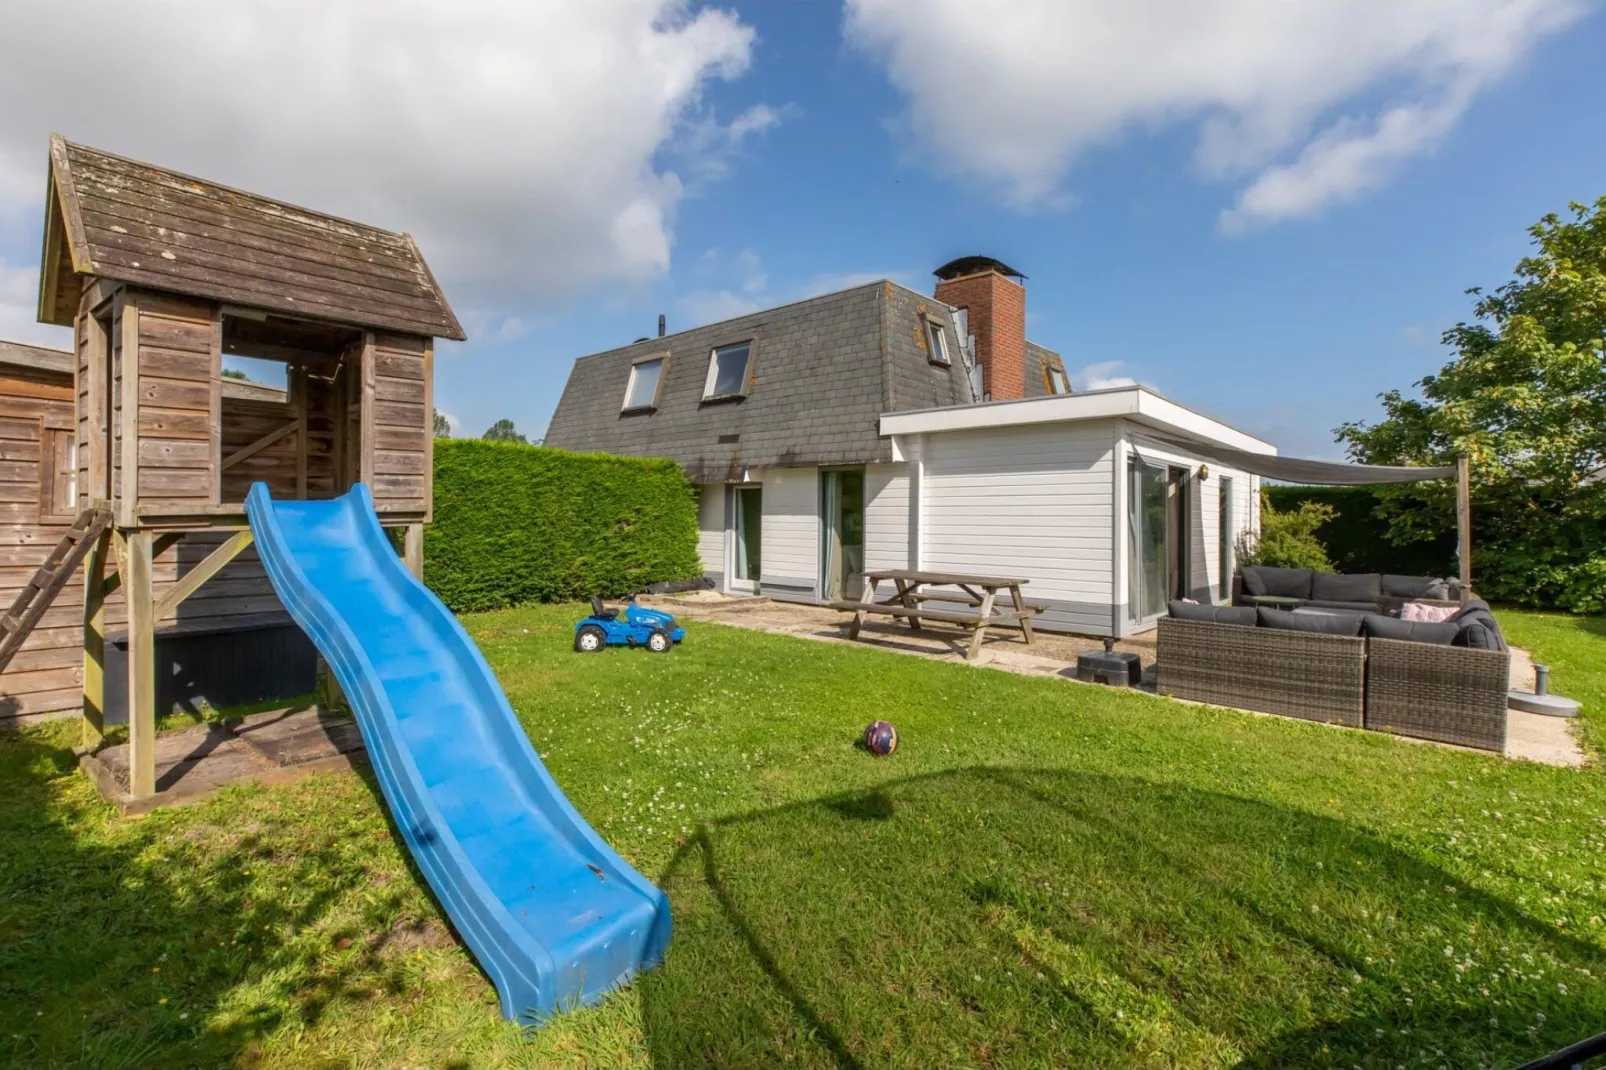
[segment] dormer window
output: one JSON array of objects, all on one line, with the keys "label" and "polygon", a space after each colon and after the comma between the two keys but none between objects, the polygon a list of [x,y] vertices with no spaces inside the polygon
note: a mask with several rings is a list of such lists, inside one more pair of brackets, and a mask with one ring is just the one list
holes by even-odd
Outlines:
[{"label": "dormer window", "polygon": [[650,410],[656,408],[666,360],[664,356],[660,355],[639,360],[632,365],[622,408],[624,412]]},{"label": "dormer window", "polygon": [[939,321],[929,318],[925,321],[928,347],[929,359],[931,363],[942,365],[950,365],[951,361],[948,348],[946,328]]},{"label": "dormer window", "polygon": [[703,397],[704,401],[744,397],[749,389],[752,350],[753,342],[749,340],[715,348],[711,352]]},{"label": "dormer window", "polygon": [[1070,389],[1066,375],[1062,367],[1056,364],[1048,366],[1045,371],[1046,384],[1049,394],[1054,395],[1070,393]]}]

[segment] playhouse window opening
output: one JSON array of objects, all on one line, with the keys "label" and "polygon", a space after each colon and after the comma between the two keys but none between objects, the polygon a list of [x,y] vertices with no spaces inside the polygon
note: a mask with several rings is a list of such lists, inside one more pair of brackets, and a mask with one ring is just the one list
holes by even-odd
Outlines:
[{"label": "playhouse window opening", "polygon": [[362,332],[352,328],[289,319],[248,310],[226,311],[223,317],[220,452],[222,502],[243,502],[254,482],[266,482],[273,497],[291,499],[328,498],[343,492],[353,478],[357,421],[341,410],[360,397],[353,355],[361,348]]}]

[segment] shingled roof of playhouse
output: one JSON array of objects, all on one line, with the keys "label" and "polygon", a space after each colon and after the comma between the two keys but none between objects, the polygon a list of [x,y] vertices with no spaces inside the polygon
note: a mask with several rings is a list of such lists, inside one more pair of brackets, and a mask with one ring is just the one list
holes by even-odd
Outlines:
[{"label": "shingled roof of playhouse", "polygon": [[44,252],[41,267],[39,320],[62,325],[73,323],[85,277],[92,276],[305,318],[461,341],[465,334],[411,237],[295,206],[76,144],[52,135]]}]

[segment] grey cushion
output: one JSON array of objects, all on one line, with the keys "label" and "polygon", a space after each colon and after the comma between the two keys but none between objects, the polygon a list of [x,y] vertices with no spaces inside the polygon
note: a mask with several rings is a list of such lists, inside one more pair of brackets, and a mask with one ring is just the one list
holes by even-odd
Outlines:
[{"label": "grey cushion", "polygon": [[1502,638],[1494,628],[1489,627],[1480,619],[1470,618],[1450,626],[1457,629],[1451,645],[1476,649],[1500,651],[1505,649]]},{"label": "grey cushion", "polygon": [[1503,651],[1509,650],[1503,634],[1487,603],[1481,600],[1473,600],[1464,605],[1449,621],[1464,631],[1454,639],[1454,645]]},{"label": "grey cushion", "polygon": [[1235,607],[1203,605],[1172,600],[1169,604],[1169,616],[1180,620],[1201,621],[1253,627],[1257,624],[1256,610],[1252,607]]},{"label": "grey cushion", "polygon": [[1306,598],[1310,598],[1312,572],[1308,569],[1290,569],[1265,566],[1245,566],[1241,571],[1245,591],[1250,595]]},{"label": "grey cushion", "polygon": [[1443,600],[1449,597],[1448,583],[1444,580],[1431,577],[1383,574],[1381,578],[1383,593],[1391,597],[1411,599],[1422,598]]},{"label": "grey cushion", "polygon": [[1438,623],[1406,621],[1375,614],[1368,614],[1364,619],[1364,632],[1369,637],[1447,645],[1451,644],[1458,632],[1458,626],[1449,622]]},{"label": "grey cushion", "polygon": [[1358,603],[1375,603],[1381,592],[1381,576],[1377,574],[1337,574],[1316,572],[1312,577],[1311,596],[1312,600]]},{"label": "grey cushion", "polygon": [[1360,635],[1363,617],[1358,614],[1309,614],[1273,609],[1266,607],[1257,607],[1258,626],[1267,628],[1308,633],[1355,637]]},{"label": "grey cushion", "polygon": [[1317,608],[1343,609],[1363,613],[1375,612],[1378,607],[1376,602],[1371,600],[1361,601],[1345,601],[1312,599],[1305,604]]}]

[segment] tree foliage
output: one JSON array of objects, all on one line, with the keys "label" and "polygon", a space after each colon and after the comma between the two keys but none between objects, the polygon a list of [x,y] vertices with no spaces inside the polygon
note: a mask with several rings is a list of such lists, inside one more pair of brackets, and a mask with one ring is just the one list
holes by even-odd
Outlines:
[{"label": "tree foliage", "polygon": [[1238,541],[1237,558],[1239,565],[1306,568],[1324,572],[1334,572],[1334,566],[1316,532],[1334,516],[1334,508],[1329,504],[1313,501],[1301,501],[1295,508],[1284,511],[1276,509],[1267,493],[1263,489],[1260,498],[1260,520],[1258,536],[1246,530]]},{"label": "tree foliage", "polygon": [[512,420],[504,418],[497,421],[483,434],[482,439],[486,441],[509,442],[523,444],[527,442],[526,437],[521,433],[517,431]]},{"label": "tree foliage", "polygon": [[[1464,452],[1473,470],[1474,582],[1485,595],[1517,603],[1596,613],[1606,609],[1606,280],[1606,196],[1591,205],[1572,204],[1566,219],[1552,213],[1530,228],[1536,251],[1518,263],[1514,278],[1489,294],[1473,287],[1475,323],[1459,323],[1442,336],[1456,354],[1440,371],[1417,382],[1420,398],[1393,391],[1381,395],[1385,418],[1376,424],[1348,423],[1337,432],[1355,460],[1383,464],[1448,464]],[[1419,541],[1454,527],[1454,488],[1444,481],[1390,489],[1383,509],[1395,542]]]},{"label": "tree foliage", "polygon": [[447,418],[436,409],[432,409],[433,436],[437,438],[448,438],[451,434],[451,425]]}]

